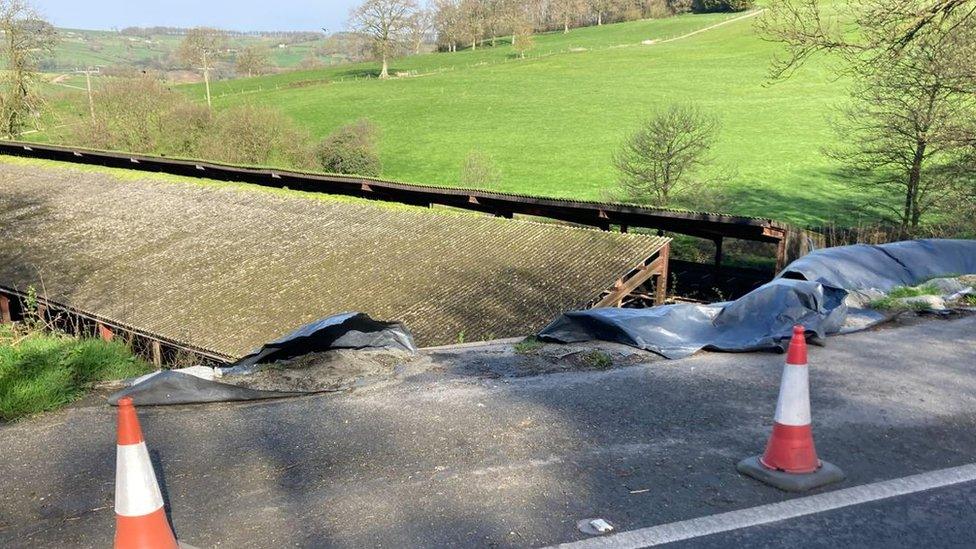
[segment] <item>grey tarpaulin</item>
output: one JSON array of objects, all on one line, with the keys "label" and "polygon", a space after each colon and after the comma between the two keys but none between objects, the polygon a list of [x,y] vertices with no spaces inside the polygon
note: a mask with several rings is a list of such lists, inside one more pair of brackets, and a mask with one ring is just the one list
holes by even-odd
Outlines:
[{"label": "grey tarpaulin", "polygon": [[402,323],[378,321],[363,313],[342,313],[304,325],[285,336],[266,344],[230,366],[240,368],[260,363],[286,359],[310,353],[334,349],[360,349],[371,348],[396,349],[411,352],[416,351],[412,335]]},{"label": "grey tarpaulin", "polygon": [[[246,373],[256,364],[288,359],[306,354],[334,349],[390,349],[416,352],[412,335],[402,323],[375,321],[363,313],[342,313],[303,326],[285,336],[267,344],[229,366],[219,369],[225,372]],[[238,386],[177,371],[163,371],[137,379],[128,387],[108,397],[109,403],[114,405],[124,396],[132,397],[136,405],[176,404],[265,399],[299,395],[306,393],[257,390]]]},{"label": "grey tarpaulin", "polygon": [[658,353],[668,358],[682,358],[703,349],[726,351],[780,350],[795,323],[803,324],[809,332],[821,336],[846,331],[845,324],[862,328],[884,320],[884,316],[874,311],[850,307],[847,298],[851,292],[886,291],[896,286],[918,284],[931,277],[976,273],[976,240],[918,240],[881,245],[855,245],[818,250],[790,264],[778,278],[735,301],[708,305],[676,304],[643,309],[604,308],[565,313],[538,334],[541,340],[567,343],[597,339],[618,342]]}]

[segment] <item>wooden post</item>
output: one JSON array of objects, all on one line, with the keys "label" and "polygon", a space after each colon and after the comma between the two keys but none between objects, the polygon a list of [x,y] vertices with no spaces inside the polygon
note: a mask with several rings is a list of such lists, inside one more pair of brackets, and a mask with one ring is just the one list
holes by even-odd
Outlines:
[{"label": "wooden post", "polygon": [[776,262],[775,273],[778,274],[786,265],[787,239],[784,234],[784,237],[780,239],[777,245]]},{"label": "wooden post", "polygon": [[720,268],[722,264],[723,258],[723,249],[724,237],[718,237],[714,239],[715,249],[715,253],[714,264],[716,268]]},{"label": "wooden post", "polygon": [[659,251],[659,269],[658,278],[655,289],[655,305],[662,305],[666,301],[669,271],[669,262],[670,242]]},{"label": "wooden post", "polygon": [[620,232],[623,233],[628,233],[629,227],[629,226],[625,224],[621,224],[620,227]]},{"label": "wooden post", "polygon": [[10,302],[9,298],[5,295],[0,294],[0,323],[11,323],[12,321],[11,313],[10,308]]},{"label": "wooden post", "polygon": [[162,351],[160,342],[157,340],[152,340],[152,363],[157,367],[162,365]]}]

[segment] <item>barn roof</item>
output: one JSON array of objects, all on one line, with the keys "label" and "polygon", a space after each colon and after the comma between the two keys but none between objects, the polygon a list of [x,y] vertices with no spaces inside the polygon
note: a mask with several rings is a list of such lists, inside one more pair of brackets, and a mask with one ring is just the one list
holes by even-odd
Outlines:
[{"label": "barn roof", "polygon": [[115,170],[78,170],[50,162],[0,162],[0,285],[23,291],[31,284],[51,300],[234,358],[307,322],[341,312],[363,311],[378,319],[404,321],[422,346],[532,333],[563,311],[584,306],[618,279],[666,246],[667,238],[610,232],[349,199],[267,191],[236,184],[188,182]]}]

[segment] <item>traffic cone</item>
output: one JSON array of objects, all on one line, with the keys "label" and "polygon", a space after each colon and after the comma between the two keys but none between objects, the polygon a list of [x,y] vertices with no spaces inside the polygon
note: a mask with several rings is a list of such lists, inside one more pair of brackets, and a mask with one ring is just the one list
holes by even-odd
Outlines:
[{"label": "traffic cone", "polygon": [[116,527],[114,547],[118,549],[179,549],[177,541],[165,515],[164,504],[131,397],[125,397],[118,400],[118,427],[115,499]]},{"label": "traffic cone", "polygon": [[743,473],[784,490],[797,491],[807,490],[843,479],[843,474],[840,469],[819,459],[815,448],[812,431],[809,395],[809,386],[805,332],[804,326],[796,325],[793,331],[782,376],[772,432],[763,455],[743,460],[736,468]]}]

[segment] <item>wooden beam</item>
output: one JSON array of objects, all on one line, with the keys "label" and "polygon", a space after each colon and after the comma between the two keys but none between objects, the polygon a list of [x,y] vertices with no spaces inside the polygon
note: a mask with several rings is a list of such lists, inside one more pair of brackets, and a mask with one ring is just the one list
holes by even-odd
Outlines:
[{"label": "wooden beam", "polygon": [[0,294],[0,323],[11,323],[12,319],[10,307],[10,302],[9,298],[5,295]]},{"label": "wooden beam", "polygon": [[670,247],[670,241],[659,251],[659,258],[660,264],[657,282],[655,288],[655,305],[661,305],[665,303],[667,296],[668,279],[669,275]]},{"label": "wooden beam", "polygon": [[661,274],[662,270],[666,273],[666,267],[662,267],[667,261],[666,253],[662,256],[662,251],[667,250],[667,245],[656,253],[656,258],[649,263],[645,263],[637,267],[625,277],[618,280],[608,294],[593,306],[593,308],[602,308],[606,307],[619,306],[623,299],[639,287],[656,274]]},{"label": "wooden beam", "polygon": [[786,266],[787,246],[787,240],[784,238],[778,242],[777,246],[775,274],[778,274]]},{"label": "wooden beam", "polygon": [[157,340],[153,340],[151,344],[152,352],[152,363],[156,366],[162,366],[162,351],[160,342]]}]

